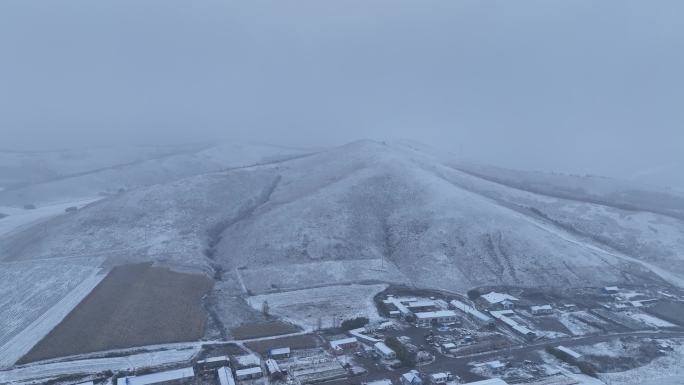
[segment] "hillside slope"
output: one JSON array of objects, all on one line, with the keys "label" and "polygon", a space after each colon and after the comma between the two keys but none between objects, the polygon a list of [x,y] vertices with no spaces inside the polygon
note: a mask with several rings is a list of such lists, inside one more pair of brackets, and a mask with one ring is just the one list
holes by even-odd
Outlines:
[{"label": "hillside slope", "polygon": [[[35,180],[8,186],[4,190],[0,190],[0,206],[21,206],[28,203],[40,205],[51,202],[60,202],[99,196],[114,195],[122,191],[133,190],[151,185],[167,183],[201,174],[228,169],[275,162],[309,154],[312,150],[295,149],[257,144],[221,144],[213,146],[194,146],[163,148],[156,151],[145,152],[136,148],[132,150],[123,148],[119,154],[110,149],[73,154],[69,152],[32,154],[29,164],[50,173]],[[6,169],[0,166],[0,179],[8,178],[19,172],[14,168],[26,166],[27,160]],[[33,168],[29,166],[28,174],[32,176]],[[9,154],[16,158],[23,154]],[[101,152],[103,159],[97,159]]]},{"label": "hillside slope", "polygon": [[[204,175],[138,189],[95,203],[76,213],[58,217],[34,229],[0,239],[0,258],[16,260],[55,255],[105,255],[111,265],[133,260],[155,260],[178,266],[214,271],[219,291],[259,293],[279,289],[376,280],[463,291],[474,286],[500,284],[531,286],[584,286],[630,281],[666,280],[679,285],[683,272],[665,267],[684,264],[684,223],[676,217],[647,210],[627,210],[585,199],[579,194],[571,199],[531,191],[459,170],[453,164],[424,150],[402,144],[360,141],[305,157]],[[669,207],[675,215],[680,207]]]}]

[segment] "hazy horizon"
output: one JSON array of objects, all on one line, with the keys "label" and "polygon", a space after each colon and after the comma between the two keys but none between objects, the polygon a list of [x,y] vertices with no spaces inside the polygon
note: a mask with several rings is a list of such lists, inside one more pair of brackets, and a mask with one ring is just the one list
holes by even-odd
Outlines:
[{"label": "hazy horizon", "polygon": [[208,1],[187,3],[178,1],[108,2],[23,0],[0,2],[0,46],[4,55],[0,65],[0,149],[34,149],[227,141],[254,141],[300,147],[334,146],[362,138],[385,140],[407,138],[452,151],[472,160],[511,168],[601,175],[683,188],[684,111],[677,101],[684,100],[684,27],[679,19],[684,9],[682,2],[593,1],[469,1],[449,2],[369,1],[329,2]]}]

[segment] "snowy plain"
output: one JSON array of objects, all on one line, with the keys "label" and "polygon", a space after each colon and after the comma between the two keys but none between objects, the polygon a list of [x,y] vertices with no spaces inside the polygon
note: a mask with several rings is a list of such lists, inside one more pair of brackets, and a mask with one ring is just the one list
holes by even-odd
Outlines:
[{"label": "snowy plain", "polygon": [[380,320],[373,298],[376,294],[386,289],[387,285],[377,284],[375,285],[347,285],[323,287],[259,295],[250,297],[246,300],[254,309],[260,311],[264,302],[267,302],[271,313],[301,327],[305,330],[311,331],[316,329],[320,318],[322,328],[331,327],[339,324],[343,320],[361,316],[367,317],[371,320]]},{"label": "snowy plain", "polygon": [[133,370],[141,368],[154,367],[188,361],[199,352],[199,344],[198,346],[181,349],[172,349],[161,351],[136,354],[128,356],[90,359],[27,365],[6,371],[0,371],[0,384],[9,384],[22,381],[33,380],[37,383],[42,383],[41,379],[45,379],[64,375],[85,374],[93,374],[103,372],[108,370],[117,371]]},{"label": "snowy plain", "polygon": [[9,206],[0,206],[0,213],[7,215],[6,217],[0,218],[0,237],[22,228],[34,225],[55,216],[65,214],[65,209],[72,207],[81,208],[100,199],[101,198],[84,198],[63,202],[53,203],[27,210],[19,207]]},{"label": "snowy plain", "polygon": [[98,258],[76,258],[72,259],[55,259],[26,262],[0,263],[0,337],[0,369],[11,366],[57,325],[105,277],[99,266],[103,260]]},{"label": "snowy plain", "polygon": [[644,366],[622,372],[601,374],[600,378],[610,385],[679,385],[684,384],[684,345],[680,339],[674,347],[673,352],[668,352],[666,356],[657,358],[648,364]]}]

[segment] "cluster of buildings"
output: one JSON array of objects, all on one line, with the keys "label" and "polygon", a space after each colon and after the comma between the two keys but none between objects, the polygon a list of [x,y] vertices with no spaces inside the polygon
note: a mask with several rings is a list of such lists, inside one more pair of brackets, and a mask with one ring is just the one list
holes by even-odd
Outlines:
[{"label": "cluster of buildings", "polygon": [[[424,376],[418,370],[412,370],[401,375],[400,379],[401,385],[415,385],[432,384],[436,385],[445,384],[455,381],[461,383],[459,378],[450,372],[439,372]],[[508,385],[507,381],[497,378],[466,383],[463,385]],[[382,380],[371,383],[367,383],[367,385],[390,385],[392,381],[386,380]]]},{"label": "cluster of buildings", "polygon": [[[263,361],[253,353],[231,357],[224,355],[205,358],[197,361],[194,366],[140,375],[134,375],[119,377],[116,381],[116,385],[142,385],[187,383],[199,376],[216,376],[220,385],[236,385],[236,381],[243,381],[261,378],[267,374],[272,377],[277,378],[283,374],[276,361],[270,357]],[[289,348],[272,351],[281,358],[289,354]]]},{"label": "cluster of buildings", "polygon": [[425,327],[437,324],[447,324],[454,323],[458,321],[457,315],[453,310],[443,309],[437,304],[435,300],[421,300],[414,298],[399,298],[392,296],[388,296],[384,302],[386,306],[394,307],[389,312],[390,316],[409,318],[414,318],[417,326]]}]

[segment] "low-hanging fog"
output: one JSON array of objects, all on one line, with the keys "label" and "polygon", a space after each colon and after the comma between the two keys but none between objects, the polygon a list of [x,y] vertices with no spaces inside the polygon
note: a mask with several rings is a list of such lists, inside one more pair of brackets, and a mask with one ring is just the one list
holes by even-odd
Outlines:
[{"label": "low-hanging fog", "polygon": [[416,1],[393,0],[297,1],[175,1],[5,0],[0,3],[0,149],[25,150],[128,144],[172,143],[221,140],[260,141],[296,146],[328,146],[360,138],[383,139],[410,138],[456,152],[465,158],[513,168],[599,174],[637,180],[684,189],[684,109],[681,104],[684,99],[684,3],[678,0],[648,1],[494,1],[472,0]]}]

